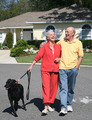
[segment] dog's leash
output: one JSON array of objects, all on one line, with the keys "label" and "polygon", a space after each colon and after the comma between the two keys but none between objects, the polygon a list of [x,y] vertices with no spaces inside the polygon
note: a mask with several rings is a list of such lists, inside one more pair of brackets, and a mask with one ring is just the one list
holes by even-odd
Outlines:
[{"label": "dog's leash", "polygon": [[26,75],[28,71],[27,71],[18,79],[18,83],[20,80],[21,79]]},{"label": "dog's leash", "polygon": [[27,73],[28,79],[28,85],[26,95],[26,99],[28,100],[29,99],[30,87],[30,82],[31,72],[30,71],[26,71],[18,80],[17,82],[19,82],[21,78],[22,79]]},{"label": "dog's leash", "polygon": [[31,72],[29,71],[27,71],[28,81],[28,86],[26,94],[26,99],[28,100],[29,99],[30,89],[30,82]]}]

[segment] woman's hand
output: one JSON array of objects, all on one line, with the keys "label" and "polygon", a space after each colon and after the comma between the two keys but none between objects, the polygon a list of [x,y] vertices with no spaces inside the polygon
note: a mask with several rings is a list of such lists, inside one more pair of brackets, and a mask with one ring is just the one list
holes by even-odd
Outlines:
[{"label": "woman's hand", "polygon": [[32,64],[28,69],[28,71],[30,71],[31,73],[32,69]]},{"label": "woman's hand", "polygon": [[56,63],[58,63],[60,60],[60,58],[57,58],[53,61]]},{"label": "woman's hand", "polygon": [[28,69],[28,71],[32,72],[30,71],[32,71],[32,67],[35,65],[36,61],[34,59],[31,65]]}]

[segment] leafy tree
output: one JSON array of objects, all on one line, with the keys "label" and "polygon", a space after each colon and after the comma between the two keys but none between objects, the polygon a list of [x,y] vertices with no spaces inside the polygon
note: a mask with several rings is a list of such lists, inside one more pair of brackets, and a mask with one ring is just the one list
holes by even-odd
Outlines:
[{"label": "leafy tree", "polygon": [[92,10],[92,0],[0,0],[0,21],[3,20],[19,15],[23,13],[25,13],[31,11],[45,11],[55,8],[61,8],[69,6],[75,3],[79,4],[77,5],[83,5],[81,6],[86,7]]}]

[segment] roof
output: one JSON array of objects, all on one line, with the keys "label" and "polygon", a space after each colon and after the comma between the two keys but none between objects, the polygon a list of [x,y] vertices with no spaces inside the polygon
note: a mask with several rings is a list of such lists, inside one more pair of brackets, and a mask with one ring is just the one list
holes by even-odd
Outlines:
[{"label": "roof", "polygon": [[21,27],[19,28],[24,27],[33,27],[33,24],[28,24],[27,22],[33,23],[36,22],[36,23],[43,22],[52,22],[50,21],[54,22],[53,21],[59,22],[58,21],[64,22],[62,21],[76,21],[87,20],[91,20],[92,22],[92,11],[91,11],[87,8],[81,7],[75,4],[72,5],[68,7],[62,8],[56,8],[48,11],[36,12],[28,12],[17,16],[6,20],[0,22],[0,28],[5,27],[5,28],[10,27],[16,27],[14,28]]}]

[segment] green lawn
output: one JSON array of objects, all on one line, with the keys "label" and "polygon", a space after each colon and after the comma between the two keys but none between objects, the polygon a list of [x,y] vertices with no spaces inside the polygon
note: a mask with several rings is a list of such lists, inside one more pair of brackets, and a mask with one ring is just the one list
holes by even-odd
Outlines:
[{"label": "green lawn", "polygon": [[[16,57],[17,62],[20,63],[32,63],[33,60],[36,54],[34,55],[33,53],[32,55],[24,56]],[[40,63],[41,63],[41,59],[40,61],[37,62]]]},{"label": "green lawn", "polygon": [[92,65],[92,53],[84,53],[84,55],[81,65]]},{"label": "green lawn", "polygon": [[[33,59],[34,59],[35,55],[30,55],[28,56],[24,56],[16,57],[17,62],[20,63],[32,63]],[[92,53],[84,53],[84,55],[81,65],[92,65]],[[37,62],[40,63],[41,63],[41,59],[40,61]]]}]

